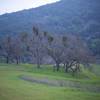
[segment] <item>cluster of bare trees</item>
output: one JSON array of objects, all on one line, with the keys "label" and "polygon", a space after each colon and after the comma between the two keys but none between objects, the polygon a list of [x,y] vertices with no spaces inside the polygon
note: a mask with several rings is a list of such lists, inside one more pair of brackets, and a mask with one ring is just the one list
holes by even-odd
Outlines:
[{"label": "cluster of bare trees", "polygon": [[33,27],[33,34],[22,33],[22,34],[14,36],[9,36],[11,35],[1,37],[0,40],[0,58],[7,62],[8,63],[25,63],[23,62],[32,63],[36,63],[38,68],[41,68],[41,64],[45,63],[43,61],[44,58],[48,59],[52,59],[54,66],[54,71],[59,71],[63,64],[63,67],[65,72],[72,71],[73,73],[73,74],[79,71],[80,71],[80,64],[86,64],[91,63],[92,59],[90,52],[86,44],[82,40],[79,36],[71,36],[73,35],[67,36],[57,36],[51,35],[46,32],[43,32],[39,31],[39,29],[35,27]]}]

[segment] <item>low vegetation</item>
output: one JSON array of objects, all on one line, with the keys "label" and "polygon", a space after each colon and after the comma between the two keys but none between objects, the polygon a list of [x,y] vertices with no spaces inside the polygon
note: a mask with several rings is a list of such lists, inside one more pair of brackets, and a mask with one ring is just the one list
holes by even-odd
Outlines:
[{"label": "low vegetation", "polygon": [[[36,65],[26,64],[18,64],[20,65],[12,64],[0,64],[0,100],[37,100],[66,100],[68,99],[73,100],[74,97],[74,100],[99,100],[100,98],[100,80],[99,76],[97,76],[92,72],[85,70],[86,69],[82,70],[85,72],[81,72],[80,75],[75,75],[77,76],[73,77],[72,74],[68,73],[67,74],[65,73],[61,70],[58,72],[53,72],[52,70],[52,66],[50,65],[42,65],[42,68],[40,69],[37,68]],[[34,82],[28,80],[24,80],[20,77],[22,76],[25,76],[31,78],[40,80],[47,79],[50,81],[55,80],[65,81],[66,83],[69,82],[70,82],[69,85],[65,86],[53,86],[46,84],[42,83]],[[79,87],[79,88],[71,86],[71,85],[73,82],[80,83],[80,85],[83,87]],[[97,91],[95,90],[97,88],[92,88],[95,87],[98,86],[98,90]],[[86,90],[83,88],[86,86],[88,86]],[[93,90],[95,91],[89,89],[91,88],[95,89]],[[91,73],[92,74],[87,74],[87,73]],[[96,77],[91,77],[94,76]],[[92,87],[90,87],[91,85]]]}]

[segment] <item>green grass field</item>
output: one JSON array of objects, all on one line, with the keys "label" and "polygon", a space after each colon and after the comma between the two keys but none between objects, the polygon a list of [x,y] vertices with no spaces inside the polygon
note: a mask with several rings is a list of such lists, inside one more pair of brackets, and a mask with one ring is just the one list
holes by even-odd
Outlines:
[{"label": "green grass field", "polygon": [[[61,70],[60,72],[53,72],[52,67],[53,66],[47,65],[42,65],[42,68],[37,70],[36,65],[24,64],[17,65],[13,64],[0,64],[0,100],[100,100],[100,91],[96,92],[86,90],[82,89],[80,89],[72,87],[67,87],[71,85],[69,85],[66,87],[52,86],[44,84],[34,83],[35,82],[26,81],[21,79],[20,76],[25,75],[25,76],[34,77],[38,79],[41,79],[46,78],[50,80],[59,80],[70,81],[71,83],[76,82],[77,82],[84,86],[88,84],[88,86],[92,85],[92,87],[98,86],[99,88],[100,84],[100,78],[98,74],[98,76],[94,73],[89,71],[89,70],[84,69],[83,68],[81,73],[79,73],[74,77],[69,73],[64,73],[62,69]],[[95,65],[94,67],[96,66],[96,68],[100,66],[98,65]],[[99,74],[99,71],[98,72]]]}]

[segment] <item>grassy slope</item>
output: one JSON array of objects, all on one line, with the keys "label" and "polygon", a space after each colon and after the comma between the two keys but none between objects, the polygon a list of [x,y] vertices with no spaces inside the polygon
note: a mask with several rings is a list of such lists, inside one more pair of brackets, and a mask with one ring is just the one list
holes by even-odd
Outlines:
[{"label": "grassy slope", "polygon": [[93,66],[92,70],[95,74],[100,76],[100,65],[93,65]]},{"label": "grassy slope", "polygon": [[[52,72],[52,69],[48,67],[47,68],[43,68],[39,70],[38,70],[34,67],[33,69],[33,65],[27,65],[29,64],[23,65],[12,65],[0,64],[0,100],[99,100],[100,98],[100,94],[98,93],[83,92],[76,89],[60,87],[52,87],[45,85],[38,84],[32,83],[25,81],[19,79],[18,76],[23,75],[28,75],[40,77],[47,77],[53,79],[51,78],[58,79],[63,79],[83,82],[84,83],[88,83],[88,82],[92,84],[94,81],[99,84],[99,81],[96,80],[99,78],[94,77],[96,78],[90,79],[93,81],[85,81],[84,76],[82,73],[79,78],[77,75],[74,79],[70,74],[63,73],[62,71],[60,72],[55,72],[57,73]],[[83,71],[86,73],[88,72]],[[88,75],[91,76],[91,74]],[[82,81],[83,79],[84,81]]]}]

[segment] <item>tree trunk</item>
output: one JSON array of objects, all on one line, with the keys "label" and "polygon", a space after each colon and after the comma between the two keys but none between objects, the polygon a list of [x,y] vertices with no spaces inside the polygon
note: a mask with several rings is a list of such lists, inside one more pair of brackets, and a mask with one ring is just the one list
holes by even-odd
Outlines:
[{"label": "tree trunk", "polygon": [[16,62],[16,64],[19,64],[19,59],[17,57]]},{"label": "tree trunk", "polygon": [[65,71],[67,74],[68,70],[68,65],[66,63],[65,67]]},{"label": "tree trunk", "polygon": [[60,67],[59,63],[56,63],[57,71],[61,70],[60,69]]},{"label": "tree trunk", "polygon": [[40,64],[41,60],[39,52],[39,48],[37,48],[36,51],[36,58],[37,62],[36,60],[37,64],[37,68],[40,69],[41,62]]},{"label": "tree trunk", "polygon": [[37,62],[37,68],[40,69],[40,59],[38,57]]},{"label": "tree trunk", "polygon": [[9,57],[7,55],[6,60],[7,65],[9,62]]},{"label": "tree trunk", "polygon": [[64,65],[65,67],[65,72],[67,73],[68,72],[69,64],[67,61]]}]

